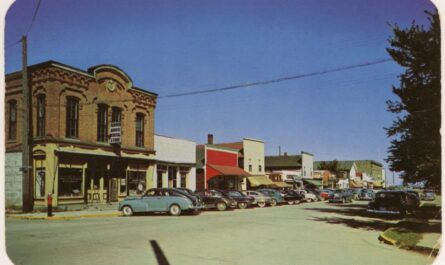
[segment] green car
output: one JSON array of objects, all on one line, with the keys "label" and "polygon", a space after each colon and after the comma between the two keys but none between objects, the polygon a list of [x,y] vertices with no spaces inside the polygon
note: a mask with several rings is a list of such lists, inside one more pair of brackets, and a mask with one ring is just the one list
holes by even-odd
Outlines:
[{"label": "green car", "polygon": [[147,191],[142,195],[132,196],[127,196],[124,200],[119,202],[118,210],[122,212],[124,216],[130,216],[135,213],[152,212],[167,212],[174,216],[179,216],[184,211],[198,211],[204,207],[198,198],[180,190],[172,188],[154,188]]}]

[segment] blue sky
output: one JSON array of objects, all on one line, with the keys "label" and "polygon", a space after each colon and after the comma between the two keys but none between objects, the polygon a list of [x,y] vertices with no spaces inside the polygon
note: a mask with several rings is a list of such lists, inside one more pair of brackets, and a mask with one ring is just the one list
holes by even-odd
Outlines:
[{"label": "blue sky", "polygon": [[[35,22],[29,34],[29,63],[33,64],[48,60],[54,60],[83,69],[99,64],[112,64],[121,68],[131,76],[136,86],[164,95],[196,90],[215,88],[317,71],[382,59],[389,57],[385,50],[392,29],[388,23],[406,27],[414,20],[418,23],[426,23],[425,10],[434,10],[430,1],[412,0],[354,0],[334,1],[330,0],[266,1],[147,1],[43,0]],[[159,99],[156,114],[156,133],[193,140],[199,143],[205,142],[207,133],[213,133],[217,142],[237,141],[246,136],[266,141],[266,154],[278,154],[278,146],[289,153],[298,153],[303,150],[314,154],[316,160],[345,159],[371,159],[383,162],[389,143],[383,128],[390,126],[394,116],[386,111],[385,100],[394,99],[390,86],[398,84],[397,76],[403,70],[393,62],[319,76],[224,92],[183,97]],[[7,13],[5,39],[6,45],[14,43],[28,28],[38,0],[17,0]],[[7,73],[21,69],[20,45],[15,45],[5,50]]]}]

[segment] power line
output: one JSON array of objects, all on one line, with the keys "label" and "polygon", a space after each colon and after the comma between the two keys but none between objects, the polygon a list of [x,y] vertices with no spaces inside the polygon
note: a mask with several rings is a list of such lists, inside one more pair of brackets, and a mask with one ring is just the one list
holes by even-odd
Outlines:
[{"label": "power line", "polygon": [[281,82],[295,79],[299,79],[309,77],[322,75],[330,73],[338,72],[358,68],[365,67],[373,65],[380,64],[392,61],[392,59],[380,59],[374,61],[358,64],[345,66],[332,69],[325,70],[308,73],[285,77],[278,78],[274,79],[255,82],[230,86],[218,88],[203,90],[199,90],[181,93],[160,96],[157,98],[170,98],[201,94],[220,92],[230,90],[268,84]]},{"label": "power line", "polygon": [[[27,31],[25,31],[27,32],[23,35],[27,37],[33,26],[35,21],[40,7],[41,1],[42,0],[38,0],[37,6],[36,7],[34,11],[32,19]],[[21,39],[18,39],[18,40],[12,43],[5,46],[5,49],[7,49],[21,42]]]},{"label": "power line", "polygon": [[35,10],[33,15],[31,23],[25,35],[27,36],[31,30],[35,21],[36,17],[40,7],[41,1],[42,0],[38,0],[38,2]]}]

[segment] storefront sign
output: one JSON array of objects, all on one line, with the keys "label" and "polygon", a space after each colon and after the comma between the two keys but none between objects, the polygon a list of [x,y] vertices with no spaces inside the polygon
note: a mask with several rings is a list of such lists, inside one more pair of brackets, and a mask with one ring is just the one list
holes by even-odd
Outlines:
[{"label": "storefront sign", "polygon": [[110,128],[110,143],[113,144],[120,144],[121,142],[121,123],[119,122],[112,122]]}]

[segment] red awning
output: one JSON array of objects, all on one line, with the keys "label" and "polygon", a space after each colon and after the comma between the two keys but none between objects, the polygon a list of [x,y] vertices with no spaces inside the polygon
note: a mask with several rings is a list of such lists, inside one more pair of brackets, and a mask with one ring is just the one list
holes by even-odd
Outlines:
[{"label": "red awning", "polygon": [[209,164],[207,165],[220,173],[220,175],[241,176],[242,176],[246,177],[252,175],[242,169],[237,167],[228,166],[214,165]]}]

